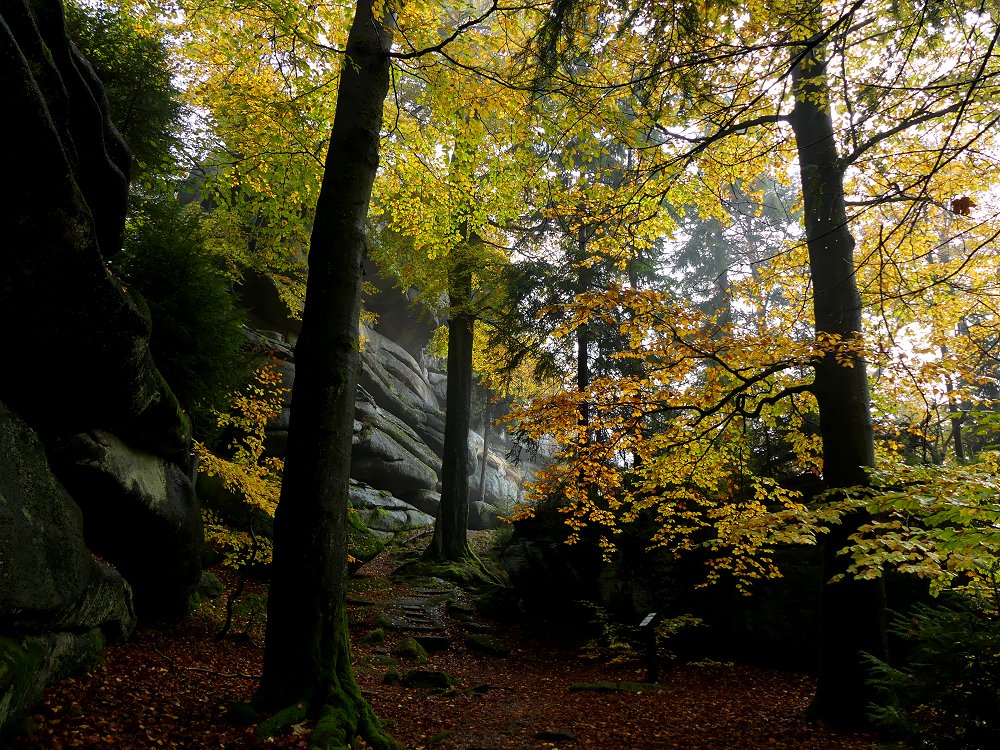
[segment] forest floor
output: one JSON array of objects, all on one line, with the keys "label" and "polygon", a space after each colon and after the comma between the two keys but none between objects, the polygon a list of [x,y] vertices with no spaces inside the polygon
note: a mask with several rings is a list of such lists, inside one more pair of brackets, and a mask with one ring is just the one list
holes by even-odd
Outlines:
[{"label": "forest floor", "polygon": [[[364,566],[352,577],[349,605],[353,653],[359,684],[392,735],[408,750],[511,750],[517,748],[598,748],[605,750],[869,750],[877,740],[871,735],[840,733],[801,719],[815,686],[808,676],[763,668],[716,662],[677,664],[661,668],[657,692],[579,690],[583,683],[642,683],[647,673],[639,660],[610,666],[581,656],[580,647],[539,625],[490,622],[471,609],[469,596],[435,579],[400,581],[389,577],[399,558],[389,552]],[[237,609],[236,638],[215,640],[225,612],[225,597],[204,603],[191,617],[171,628],[140,627],[130,643],[108,647],[105,664],[51,687],[33,717],[26,722],[29,734],[15,739],[13,747],[23,750],[78,748],[121,750],[168,748],[307,748],[309,722],[267,742],[254,739],[253,728],[227,722],[228,708],[251,697],[262,662],[263,587],[251,585]],[[386,672],[396,670],[402,677],[415,670],[441,671],[457,680],[456,686],[438,690],[384,683]],[[426,665],[393,654],[396,644],[409,635],[431,645]],[[490,654],[470,645],[470,637],[486,635],[485,647],[501,643],[507,655]],[[230,591],[236,579],[223,571],[219,574]]]}]

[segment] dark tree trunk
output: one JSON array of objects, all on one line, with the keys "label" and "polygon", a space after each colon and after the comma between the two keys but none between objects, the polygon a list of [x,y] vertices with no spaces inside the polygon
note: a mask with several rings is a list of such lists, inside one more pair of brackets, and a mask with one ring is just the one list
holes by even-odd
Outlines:
[{"label": "dark tree trunk", "polygon": [[[589,324],[584,323],[576,328],[577,362],[577,390],[582,393],[586,391],[590,384],[590,366],[589,353],[591,341],[591,332]],[[586,258],[588,240],[593,231],[584,224],[578,229],[577,246],[577,262],[581,264],[579,270],[579,284],[578,293],[584,293],[590,290],[591,278],[593,274],[589,267],[583,264]],[[585,445],[590,443],[590,418],[589,401],[581,400],[579,407],[580,412],[579,423],[583,432],[582,438]]]},{"label": "dark tree trunk", "polygon": [[485,401],[483,417],[484,424],[483,429],[483,455],[480,470],[477,497],[478,501],[482,503],[486,501],[486,480],[488,468],[488,461],[489,451],[492,434],[492,401],[490,397],[489,389],[487,387],[485,395]]},{"label": "dark tree trunk", "polygon": [[[846,342],[862,336],[861,302],[855,277],[854,240],[848,227],[843,184],[831,115],[828,107],[829,95],[825,79],[825,63],[815,47],[792,70],[795,99],[792,121],[800,163],[806,233],[814,295],[815,334],[835,334]],[[882,601],[879,583],[849,579],[824,586],[819,678],[816,698],[811,710],[815,717],[843,725],[861,725],[866,721],[865,708],[870,699],[862,653],[883,656]],[[868,484],[867,468],[874,466],[873,435],[865,361],[858,355],[840,363],[831,352],[815,364],[815,394],[819,407],[825,484],[832,489]],[[843,571],[844,561],[835,555],[863,519],[850,516],[826,538],[826,578]]]},{"label": "dark tree trunk", "polygon": [[463,246],[456,250],[449,269],[449,304],[446,415],[442,467],[442,495],[432,541],[425,553],[426,558],[458,562],[470,556],[467,535],[469,508],[469,429],[471,417],[472,356],[473,352],[474,320],[469,309],[472,296],[472,272],[468,258],[468,248]]},{"label": "dark tree trunk", "polygon": [[301,332],[296,348],[296,379],[293,387],[288,447],[280,501],[275,515],[273,562],[262,682],[253,702],[268,711],[300,706],[303,712],[324,716],[312,738],[315,747],[346,747],[358,732],[378,747],[391,746],[356,686],[351,666],[345,610],[346,561],[346,523],[355,395],[359,365],[359,313],[365,224],[379,156],[379,142],[383,105],[389,83],[389,62],[383,51],[391,47],[391,31],[372,17],[370,0],[358,0],[339,85],[337,107],[311,241],[308,284]]}]

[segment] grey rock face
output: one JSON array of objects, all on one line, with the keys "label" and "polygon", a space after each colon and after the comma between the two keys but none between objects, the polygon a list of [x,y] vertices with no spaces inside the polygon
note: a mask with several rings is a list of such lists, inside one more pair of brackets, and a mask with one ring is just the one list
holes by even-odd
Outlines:
[{"label": "grey rock face", "polygon": [[429,515],[433,516],[437,515],[441,500],[441,496],[439,492],[431,490],[423,489],[402,495],[401,499],[421,511]]},{"label": "grey rock face", "polygon": [[359,378],[359,388],[368,393],[374,402],[391,413],[417,433],[435,454],[439,455],[443,449],[444,416],[440,409],[436,396],[428,383],[423,369],[408,352],[377,332],[363,327],[362,334],[366,340],[362,350],[362,371]]},{"label": "grey rock face", "polygon": [[389,412],[364,401],[358,401],[355,406],[356,430],[354,437],[351,471],[352,478],[400,496],[419,489],[433,489],[437,486],[440,461],[420,439],[411,428]]},{"label": "grey rock face", "polygon": [[116,566],[133,587],[137,609],[142,616],[157,620],[170,620],[185,615],[188,598],[199,582],[201,573],[200,555],[204,542],[199,503],[189,476],[174,464],[147,453],[132,449],[112,434],[96,431],[61,442],[54,453],[53,462],[61,479],[83,511],[85,537],[89,546]]},{"label": "grey rock face", "polygon": [[350,493],[351,505],[357,510],[365,525],[376,531],[395,533],[408,529],[433,524],[434,518],[384,491],[379,491],[359,483],[352,482]]},{"label": "grey rock face", "polygon": [[484,502],[476,501],[470,503],[468,527],[471,529],[478,530],[498,528],[503,525],[499,518],[502,513],[497,507]]},{"label": "grey rock face", "polygon": [[135,622],[130,588],[118,573],[97,562],[86,550],[83,539],[83,522],[80,510],[50,471],[41,443],[23,421],[0,403],[0,632],[32,633],[63,630],[86,630],[103,626],[111,637],[123,637],[132,632]]}]

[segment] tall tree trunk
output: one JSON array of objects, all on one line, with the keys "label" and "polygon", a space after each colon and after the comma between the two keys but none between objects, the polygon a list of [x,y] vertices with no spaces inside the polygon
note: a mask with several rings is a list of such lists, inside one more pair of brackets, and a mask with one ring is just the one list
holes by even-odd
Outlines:
[{"label": "tall tree trunk", "polygon": [[425,553],[426,558],[457,562],[470,556],[467,535],[469,508],[469,429],[471,418],[471,398],[474,321],[469,309],[472,296],[472,274],[467,247],[460,246],[454,253],[449,271],[449,306],[446,414],[442,467],[442,495],[432,541]]},{"label": "tall tree trunk", "polygon": [[[860,338],[862,331],[861,302],[855,277],[854,240],[848,227],[842,173],[839,164],[825,74],[825,62],[818,47],[814,47],[796,63],[792,73],[795,103],[791,119],[800,162],[806,234],[814,295],[815,334],[835,334],[845,342]],[[877,582],[848,580],[824,586],[819,681],[812,712],[818,718],[844,725],[863,725],[870,692],[866,686],[862,652],[883,656],[881,591]],[[823,475],[826,486],[836,488],[868,484],[867,468],[874,466],[873,435],[865,361],[855,354],[843,362],[830,352],[815,364],[815,395],[819,406],[823,456]],[[826,539],[826,578],[843,571],[844,562],[835,555],[861,521],[861,517],[848,517]]]},{"label": "tall tree trunk", "polygon": [[[338,89],[337,107],[311,241],[308,282],[301,333],[296,348],[296,379],[293,387],[288,447],[280,501],[275,514],[273,560],[262,682],[253,704],[267,711],[285,709],[321,717],[313,736],[313,747],[347,747],[360,732],[375,748],[393,747],[357,688],[351,666],[345,610],[348,493],[354,410],[359,363],[359,313],[365,225],[378,159],[383,106],[389,83],[389,62],[384,52],[392,46],[392,29],[373,18],[371,0],[358,0]],[[274,723],[298,720],[282,710]],[[267,734],[268,722],[263,722],[257,731]]]},{"label": "tall tree trunk", "polygon": [[486,479],[488,470],[488,460],[490,445],[492,434],[492,402],[489,388],[485,388],[485,402],[483,416],[484,425],[483,428],[483,454],[478,485],[477,500],[481,503],[485,502],[486,498],[486,487],[487,483]]},{"label": "tall tree trunk", "polygon": [[[590,369],[589,352],[591,341],[591,332],[589,324],[585,323],[576,328],[577,360],[577,390],[582,393],[586,391],[590,384]],[[579,265],[578,294],[590,291],[591,278],[593,273],[589,266],[585,265],[588,241],[593,231],[583,223],[578,230],[576,254],[576,260]],[[585,444],[589,444],[590,440],[589,420],[589,401],[581,400],[579,407],[580,411],[579,424],[583,430],[582,438]]]}]

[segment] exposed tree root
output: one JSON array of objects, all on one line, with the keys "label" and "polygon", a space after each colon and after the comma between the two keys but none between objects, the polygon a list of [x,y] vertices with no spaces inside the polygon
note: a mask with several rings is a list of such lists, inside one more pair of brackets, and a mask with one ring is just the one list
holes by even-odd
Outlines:
[{"label": "exposed tree root", "polygon": [[421,558],[406,563],[396,570],[394,576],[422,576],[435,577],[454,582],[463,587],[474,587],[485,584],[502,586],[508,584],[503,579],[501,574],[493,570],[468,547],[459,561],[452,561],[439,556],[426,553]]},{"label": "exposed tree root", "polygon": [[402,746],[390,737],[382,727],[378,718],[360,692],[352,677],[346,690],[339,686],[331,689],[331,696],[315,710],[308,702],[302,701],[273,712],[258,722],[255,733],[258,738],[264,739],[277,735],[310,718],[315,719],[315,726],[310,736],[310,749],[315,750],[349,750],[354,744],[356,738],[360,737],[374,750],[403,750]]}]

